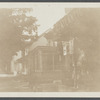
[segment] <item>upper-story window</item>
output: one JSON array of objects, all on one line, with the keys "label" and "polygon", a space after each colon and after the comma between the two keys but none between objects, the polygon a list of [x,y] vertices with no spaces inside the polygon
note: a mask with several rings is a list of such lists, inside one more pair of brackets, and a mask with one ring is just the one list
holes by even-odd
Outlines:
[{"label": "upper-story window", "polygon": [[48,40],[48,45],[50,46],[54,46],[54,44],[52,40]]},{"label": "upper-story window", "polygon": [[63,48],[63,55],[72,54],[73,52],[73,40],[71,40],[68,42],[64,41],[62,42]]},{"label": "upper-story window", "polygon": [[55,47],[57,47],[57,41],[54,42]]},{"label": "upper-story window", "polygon": [[28,49],[25,49],[25,56],[28,55]]}]

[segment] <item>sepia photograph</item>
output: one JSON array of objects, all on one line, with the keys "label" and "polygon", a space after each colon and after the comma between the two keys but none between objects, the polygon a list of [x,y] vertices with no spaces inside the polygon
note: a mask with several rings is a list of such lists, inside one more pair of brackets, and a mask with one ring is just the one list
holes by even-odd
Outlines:
[{"label": "sepia photograph", "polygon": [[88,6],[89,5],[84,6],[79,4],[78,5],[74,4],[73,5],[65,3],[0,3],[0,92],[6,93],[10,92],[39,93],[50,92],[48,93],[59,92],[64,93],[95,92],[100,92],[100,3],[96,8],[92,5]]}]

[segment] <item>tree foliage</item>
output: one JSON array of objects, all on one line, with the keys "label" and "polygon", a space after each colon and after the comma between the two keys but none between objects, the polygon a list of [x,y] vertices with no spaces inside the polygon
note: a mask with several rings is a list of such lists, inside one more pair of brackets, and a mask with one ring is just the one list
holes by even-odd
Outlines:
[{"label": "tree foliage", "polygon": [[[32,40],[33,38],[31,37],[33,37],[37,34],[37,30],[38,26],[36,23],[37,19],[35,17],[31,16],[32,10],[31,8],[17,8],[9,9],[4,8],[0,9],[0,59],[5,62],[9,61],[10,59],[11,61],[11,57],[16,53],[16,51],[24,49],[27,44],[28,43],[24,41],[30,38],[30,35]],[[24,34],[27,33],[27,35]]]}]

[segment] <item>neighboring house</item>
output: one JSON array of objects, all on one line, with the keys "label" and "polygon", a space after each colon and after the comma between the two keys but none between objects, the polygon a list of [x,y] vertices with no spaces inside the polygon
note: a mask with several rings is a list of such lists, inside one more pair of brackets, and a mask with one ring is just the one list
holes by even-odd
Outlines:
[{"label": "neighboring house", "polygon": [[15,76],[18,72],[19,74],[22,70],[22,64],[17,62],[17,60],[21,58],[22,56],[22,52],[20,51],[16,53],[18,54],[16,56],[15,54],[12,58],[11,65],[11,71]]},{"label": "neighboring house", "polygon": [[[50,36],[50,32],[52,32],[52,29],[50,29],[50,30],[45,32],[45,33],[40,36],[39,36],[37,40],[27,47],[25,49],[25,57],[22,57],[22,55],[21,51],[17,53],[18,55],[17,56],[13,56],[12,63],[12,72],[15,74],[19,73],[26,74],[27,74],[29,70],[29,66],[32,66],[30,65],[29,64],[28,58],[29,59],[33,59],[31,58],[32,56],[31,57],[29,56],[30,52],[34,52],[32,51],[36,52],[37,56],[38,54],[37,50],[38,51],[39,50],[39,57],[40,55],[41,49],[43,52],[43,49],[46,53],[45,49],[48,49],[46,48],[50,49],[52,51],[50,51],[47,53],[52,52],[53,52],[51,49],[55,49],[52,47],[59,47],[59,45],[60,43],[56,41],[53,40],[52,36]],[[67,52],[66,53],[67,49],[66,51],[66,47],[68,44],[68,42],[63,42],[62,40],[61,46],[63,46],[59,48],[61,49],[57,49],[56,53],[62,52],[59,54],[64,53],[65,56]],[[62,59],[60,55],[56,57],[60,58],[57,60],[61,60]],[[51,59],[51,58],[54,59],[52,57],[50,58],[51,55],[47,56]],[[63,50],[64,46],[65,48],[63,52]],[[35,57],[34,53],[33,56],[34,57]],[[39,49],[37,49],[38,47]],[[52,48],[49,48],[50,47]]]},{"label": "neighboring house", "polygon": [[[48,46],[49,44],[48,40],[42,35],[43,36],[39,36],[37,40],[27,47],[25,49],[25,57],[22,57],[22,52],[21,51],[17,52],[17,55],[14,55],[11,62],[11,71],[15,74],[22,73],[23,74],[27,74],[28,73],[27,62],[26,60],[29,53],[30,52],[34,50],[36,48],[40,46]],[[52,43],[51,44],[52,46]]]}]

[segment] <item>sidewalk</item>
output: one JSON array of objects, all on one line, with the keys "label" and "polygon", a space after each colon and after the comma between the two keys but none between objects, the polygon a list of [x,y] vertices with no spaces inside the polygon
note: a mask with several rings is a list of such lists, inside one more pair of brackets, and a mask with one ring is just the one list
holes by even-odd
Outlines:
[{"label": "sidewalk", "polygon": [[15,75],[13,74],[0,74],[0,77],[15,77]]}]

